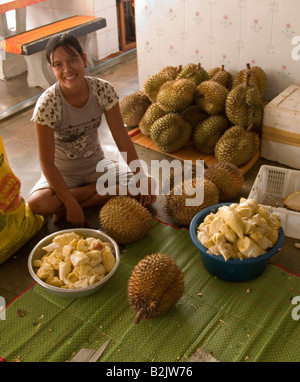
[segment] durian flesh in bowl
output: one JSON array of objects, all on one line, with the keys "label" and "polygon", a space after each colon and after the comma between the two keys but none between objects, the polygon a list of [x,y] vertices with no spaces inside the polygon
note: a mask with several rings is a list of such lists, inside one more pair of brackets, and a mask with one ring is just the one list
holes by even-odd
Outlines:
[{"label": "durian flesh in bowl", "polygon": [[[239,219],[236,215],[237,221],[226,220],[229,224],[222,225],[223,223],[215,221],[210,229],[214,230],[218,229],[218,232],[214,239],[222,239],[222,235],[219,235],[220,226],[222,226],[221,231],[226,232],[226,235],[232,235],[231,230],[227,229],[227,225],[237,229],[236,238],[232,237],[229,239],[236,245],[237,241],[241,250],[244,246],[246,255],[226,258],[226,254],[212,254],[213,247],[209,250],[209,243],[205,246],[199,240],[199,228],[207,216],[215,216],[219,209],[225,207],[224,216],[226,211],[228,220],[230,211],[226,208],[234,205],[233,203],[222,203],[206,208],[195,215],[190,224],[189,230],[191,239],[193,243],[199,251],[203,265],[208,272],[220,279],[233,282],[241,282],[253,279],[261,275],[264,271],[270,258],[275,255],[282,246],[284,242],[284,232],[280,224],[277,228],[278,234],[271,246],[259,252],[254,252],[254,249],[258,250],[259,245],[263,246],[262,241],[255,246],[252,242],[247,239],[250,235],[244,233],[251,229],[248,223],[252,221],[244,216],[242,217],[246,227],[242,228],[234,225]],[[253,219],[258,218],[257,210],[253,215]],[[247,247],[248,242],[254,245]],[[262,235],[261,239],[266,241]],[[240,205],[236,203],[235,207]]]},{"label": "durian flesh in bowl", "polygon": [[[71,229],[61,230],[44,237],[32,250],[28,259],[28,268],[31,275],[35,281],[50,292],[61,297],[74,298],[84,297],[92,294],[100,290],[105,283],[111,278],[118,268],[120,260],[120,254],[118,245],[112,238],[103,232],[98,230],[85,228],[75,228]],[[100,280],[86,287],[87,283],[83,282],[81,287],[73,288],[50,285],[50,284],[38,277],[37,273],[40,267],[36,266],[45,255],[51,254],[50,249],[48,253],[42,248],[49,246],[60,235],[65,238],[67,236],[73,235],[73,233],[78,234],[82,239],[91,238],[100,239],[101,242],[109,244],[110,251],[114,257],[109,272],[104,272],[101,279],[97,276]],[[92,257],[87,253],[94,263],[89,262],[87,268],[86,264],[88,263],[82,260],[86,255],[83,251],[87,252],[86,242],[82,241],[78,244],[78,240],[73,240],[73,245],[82,245],[82,247],[75,250],[73,249],[69,251],[74,255],[72,261],[78,261],[78,268],[83,275],[83,280],[85,277],[84,273],[88,270],[91,275],[95,273],[90,271],[90,266],[96,266],[98,271],[100,267],[103,267],[103,263],[97,257]],[[60,268],[61,264],[59,264],[57,258],[51,262],[57,269],[55,278],[59,282],[60,271],[62,273],[64,267]],[[60,255],[60,263],[62,263],[64,259],[62,255]],[[98,250],[91,251],[92,255],[98,253]],[[80,260],[85,265],[81,266]],[[64,251],[69,248],[65,247]],[[71,272],[73,268],[68,270]],[[61,245],[65,243],[60,243]]]}]

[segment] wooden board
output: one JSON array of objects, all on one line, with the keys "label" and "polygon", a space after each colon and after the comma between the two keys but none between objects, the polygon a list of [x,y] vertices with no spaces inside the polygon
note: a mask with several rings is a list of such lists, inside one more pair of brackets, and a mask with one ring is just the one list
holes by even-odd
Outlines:
[{"label": "wooden board", "polygon": [[283,164],[290,167],[300,169],[300,86],[298,85],[292,84],[271,101],[264,107],[264,112],[262,129],[261,148],[261,156],[265,159]]},{"label": "wooden board", "polygon": [[[190,142],[181,149],[175,152],[171,153],[167,153],[159,150],[151,138],[141,133],[139,128],[135,128],[128,133],[131,138],[132,142],[133,142],[147,148],[161,153],[176,159],[185,160],[192,160],[193,164],[198,160],[203,160],[205,164],[209,167],[217,162],[216,158],[212,155],[204,154],[197,150],[192,142]],[[244,165],[239,167],[243,175],[256,163],[260,156],[260,152],[258,152],[251,161]]]}]

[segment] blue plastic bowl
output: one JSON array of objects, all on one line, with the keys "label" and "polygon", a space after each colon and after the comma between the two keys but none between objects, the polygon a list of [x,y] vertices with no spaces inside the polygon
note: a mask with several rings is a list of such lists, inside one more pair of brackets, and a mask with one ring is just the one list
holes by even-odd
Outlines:
[{"label": "blue plastic bowl", "polygon": [[239,259],[228,259],[226,262],[222,255],[215,255],[208,253],[208,249],[201,244],[197,237],[197,228],[203,221],[206,216],[212,212],[216,213],[219,207],[232,204],[233,203],[224,203],[220,204],[214,205],[204,209],[195,215],[190,224],[189,231],[193,243],[200,252],[203,265],[208,272],[220,279],[233,282],[244,282],[256,278],[261,275],[264,271],[270,258],[276,254],[283,245],[284,241],[284,231],[280,226],[278,240],[274,246],[265,254],[255,258]]}]

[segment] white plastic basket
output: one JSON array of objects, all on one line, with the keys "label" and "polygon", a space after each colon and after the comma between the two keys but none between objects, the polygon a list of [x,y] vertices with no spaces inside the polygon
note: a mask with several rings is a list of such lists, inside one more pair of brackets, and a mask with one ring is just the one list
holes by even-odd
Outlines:
[{"label": "white plastic basket", "polygon": [[278,214],[280,216],[285,235],[286,236],[292,238],[300,239],[300,212],[290,210],[284,207],[283,202],[286,197],[293,192],[300,191],[300,171],[287,169],[286,168],[265,165],[261,166],[248,198],[253,198],[260,204],[264,205],[268,210]]}]

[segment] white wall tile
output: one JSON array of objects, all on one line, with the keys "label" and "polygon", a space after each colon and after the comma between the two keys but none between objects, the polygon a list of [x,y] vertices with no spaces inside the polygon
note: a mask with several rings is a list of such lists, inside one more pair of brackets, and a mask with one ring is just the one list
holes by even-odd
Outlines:
[{"label": "white wall tile", "polygon": [[258,66],[262,68],[268,75],[269,71],[270,65],[270,60],[271,54],[266,51],[266,49],[257,47],[249,46],[244,46],[240,51],[240,56],[238,69],[240,70],[246,68],[246,64],[248,63],[252,66]]},{"label": "white wall tile", "polygon": [[275,0],[275,2],[278,8],[283,9],[295,10],[299,10],[300,6],[299,0]]},{"label": "white wall tile", "polygon": [[246,4],[251,6],[252,5],[264,7],[273,7],[274,3],[276,3],[276,0],[246,0],[245,2]]},{"label": "white wall tile", "polygon": [[195,39],[207,40],[211,36],[212,30],[212,8],[209,1],[190,0],[186,2],[185,23],[185,30],[189,39]]},{"label": "white wall tile", "polygon": [[[115,7],[116,5],[116,0],[103,0],[103,9],[111,7]],[[97,1],[99,0],[94,0]]]},{"label": "white wall tile", "polygon": [[146,1],[140,0],[135,3],[135,14],[136,26],[140,26],[144,29],[152,30],[156,30],[157,29],[159,25],[158,20],[158,15],[159,7],[158,7],[156,2],[152,0],[153,1]]},{"label": "white wall tile", "polygon": [[52,8],[39,7],[29,7],[26,11],[26,28],[28,29],[32,29],[40,26],[41,24],[40,20],[42,19],[43,20],[43,24],[47,24],[53,22],[54,13]]},{"label": "white wall tile", "polygon": [[180,1],[174,2],[174,0],[164,0],[159,2],[159,14],[158,12],[159,25],[165,34],[172,34],[181,35],[185,30],[185,6],[184,1]]},{"label": "white wall tile", "polygon": [[117,15],[116,8],[114,7],[110,7],[96,13],[96,15],[100,17],[104,17],[106,20],[106,30],[108,30],[116,28],[118,23],[117,22]]},{"label": "white wall tile", "polygon": [[294,83],[299,84],[300,82],[300,78],[299,71],[300,61],[294,61],[291,57],[284,52],[276,51],[271,55],[270,65],[270,69],[268,78],[269,80],[269,84],[272,89],[276,89],[278,93],[290,85]]},{"label": "white wall tile", "polygon": [[104,9],[104,0],[94,0],[94,10],[95,12],[100,11]]},{"label": "white wall tile", "polygon": [[219,66],[224,65],[224,69],[228,71],[233,74],[235,73],[238,66],[239,59],[239,55],[240,51],[236,45],[228,43],[224,43],[223,41],[217,41],[212,45],[211,52],[211,65],[208,69],[216,67],[221,67]]},{"label": "white wall tile", "polygon": [[241,39],[244,43],[246,45],[254,46],[264,48],[270,45],[272,29],[273,16],[273,12],[268,8],[253,6],[248,6],[243,8],[242,12],[241,35]]},{"label": "white wall tile", "polygon": [[242,10],[239,6],[237,2],[233,3],[225,3],[221,2],[220,5],[213,7],[212,20],[212,34],[216,40],[227,42],[235,42],[241,39],[240,33],[241,25]]},{"label": "white wall tile", "polygon": [[141,29],[140,33],[137,39],[137,52],[140,60],[145,63],[150,61],[155,65],[159,64],[160,60],[160,49],[159,36],[155,31],[146,29]]},{"label": "white wall tile", "polygon": [[272,45],[275,50],[288,51],[289,53],[292,49],[291,41],[294,36],[300,36],[300,22],[299,24],[300,16],[300,11],[295,11],[280,9],[274,15],[274,21],[272,35]]},{"label": "white wall tile", "polygon": [[182,37],[177,35],[173,35],[163,34],[160,38],[160,61],[162,66],[169,65],[175,66],[182,65],[185,61],[185,41]]},{"label": "white wall tile", "polygon": [[202,67],[207,70],[211,67],[211,45],[208,40],[209,39],[203,40],[201,40],[197,38],[189,38],[186,42],[185,58],[184,63],[184,64],[193,63],[201,63]]}]

